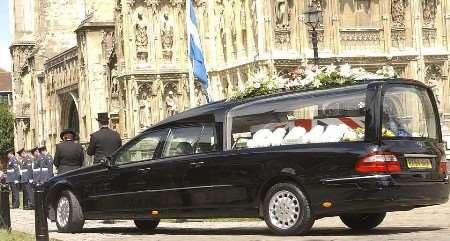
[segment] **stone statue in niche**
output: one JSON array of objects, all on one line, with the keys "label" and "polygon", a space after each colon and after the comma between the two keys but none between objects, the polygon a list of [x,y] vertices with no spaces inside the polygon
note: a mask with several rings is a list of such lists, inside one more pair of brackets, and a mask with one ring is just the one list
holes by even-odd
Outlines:
[{"label": "stone statue in niche", "polygon": [[276,0],[275,12],[276,18],[276,25],[277,29],[289,29],[290,25],[290,19],[291,11],[288,0]]},{"label": "stone statue in niche", "polygon": [[117,97],[119,94],[119,83],[118,78],[117,67],[115,64],[115,66],[111,71],[111,93],[113,97]]},{"label": "stone statue in niche", "polygon": [[206,96],[204,91],[201,85],[197,85],[195,89],[196,105],[199,106],[204,105],[206,102]]},{"label": "stone statue in niche", "polygon": [[405,28],[405,10],[406,4],[405,0],[392,0],[391,11],[393,27],[396,28]]},{"label": "stone statue in niche", "polygon": [[163,54],[163,58],[168,61],[172,60],[173,53],[174,35],[174,25],[172,20],[170,19],[169,14],[166,10],[161,19],[161,35]]},{"label": "stone statue in niche", "polygon": [[143,89],[139,100],[139,107],[140,105],[139,114],[139,118],[140,128],[142,128],[147,127],[150,123],[151,110],[150,103],[150,99],[147,92],[147,89]]},{"label": "stone statue in niche", "polygon": [[310,3],[310,5],[314,6],[317,10],[323,10],[322,1],[323,0],[312,0]]},{"label": "stone statue in niche", "polygon": [[147,26],[144,20],[143,14],[142,13],[138,13],[138,20],[135,26],[136,38],[136,42],[137,58],[140,64],[145,63],[148,61],[148,43]]},{"label": "stone statue in niche", "polygon": [[422,1],[423,11],[423,20],[424,26],[430,27],[434,27],[437,9],[437,4],[436,0],[424,0]]},{"label": "stone statue in niche", "polygon": [[439,65],[432,65],[428,67],[426,71],[426,75],[425,80],[426,78],[426,84],[432,88],[433,92],[435,95],[437,103],[440,112],[441,97],[442,98],[441,94],[442,88],[442,71]]},{"label": "stone statue in niche", "polygon": [[168,94],[165,101],[166,103],[166,111],[167,117],[172,116],[177,113],[176,102],[175,97],[173,91],[170,90],[168,93]]}]

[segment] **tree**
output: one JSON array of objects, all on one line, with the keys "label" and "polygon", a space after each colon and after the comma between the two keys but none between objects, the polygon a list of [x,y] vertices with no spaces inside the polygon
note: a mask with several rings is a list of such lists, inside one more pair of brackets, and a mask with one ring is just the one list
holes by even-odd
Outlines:
[{"label": "tree", "polygon": [[5,151],[14,146],[14,118],[7,105],[1,104],[0,105],[0,154],[3,154]]}]

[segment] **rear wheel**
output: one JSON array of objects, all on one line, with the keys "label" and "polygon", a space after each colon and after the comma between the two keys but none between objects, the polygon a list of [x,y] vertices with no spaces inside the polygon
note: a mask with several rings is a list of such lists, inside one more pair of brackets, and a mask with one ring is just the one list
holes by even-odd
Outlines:
[{"label": "rear wheel", "polygon": [[134,220],[134,222],[137,228],[141,231],[145,233],[150,233],[154,232],[154,231],[157,227],[160,221],[159,219],[155,220]]},{"label": "rear wheel", "polygon": [[80,205],[78,200],[74,194],[70,191],[63,191],[60,196],[57,202],[56,207],[56,224],[59,232],[66,233],[73,233],[80,232],[84,225],[85,221],[83,213]]},{"label": "rear wheel", "polygon": [[312,215],[309,202],[303,192],[295,185],[291,183],[279,183],[270,188],[265,197],[263,207],[264,219],[267,225],[273,233],[280,235],[300,235],[309,232],[315,220]]},{"label": "rear wheel", "polygon": [[380,224],[381,224],[384,219],[386,215],[385,211],[384,213],[358,214],[347,214],[340,216],[340,218],[345,225],[354,230],[363,231],[372,229],[376,227]]}]

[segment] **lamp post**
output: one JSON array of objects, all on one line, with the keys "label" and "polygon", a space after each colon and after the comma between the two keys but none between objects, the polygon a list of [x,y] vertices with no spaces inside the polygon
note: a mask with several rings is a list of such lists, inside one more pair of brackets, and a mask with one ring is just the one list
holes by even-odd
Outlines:
[{"label": "lamp post", "polygon": [[322,10],[319,9],[311,5],[310,5],[306,11],[304,12],[305,18],[305,24],[311,28],[312,30],[312,40],[314,55],[314,63],[317,67],[318,63],[318,36],[317,29],[320,25],[322,21],[323,16],[322,15]]}]

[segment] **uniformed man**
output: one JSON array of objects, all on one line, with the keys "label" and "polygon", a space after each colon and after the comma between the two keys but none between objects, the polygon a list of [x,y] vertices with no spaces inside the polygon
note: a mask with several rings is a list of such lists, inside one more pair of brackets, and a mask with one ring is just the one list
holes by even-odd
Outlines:
[{"label": "uniformed man", "polygon": [[38,149],[41,155],[40,154],[41,161],[40,159],[41,175],[41,182],[44,183],[50,179],[54,175],[53,168],[53,157],[49,154],[48,154],[46,146],[42,146]]},{"label": "uniformed man", "polygon": [[87,155],[94,156],[94,164],[99,162],[106,157],[111,156],[117,149],[121,147],[122,143],[120,136],[117,132],[109,128],[109,120],[108,113],[98,113],[97,121],[99,122],[100,130],[92,134],[91,134],[89,146],[87,151]]},{"label": "uniformed man", "polygon": [[20,165],[14,154],[14,148],[7,150],[7,159],[8,157],[7,169],[6,182],[10,187],[12,194],[12,208],[14,209],[19,208],[20,203],[19,196],[19,192],[20,170]]},{"label": "uniformed man", "polygon": [[70,129],[65,129],[60,135],[62,142],[56,145],[56,148],[54,160],[54,164],[58,169],[58,174],[61,174],[82,167],[84,160],[84,152],[82,147],[79,143],[75,143],[74,140],[77,134],[74,130]]},{"label": "uniformed man", "polygon": [[41,178],[42,180],[41,169],[41,164],[42,160],[41,155],[38,149],[38,147],[34,147],[31,151],[31,153],[33,156],[33,180],[35,184],[40,183],[42,183]]},{"label": "uniformed man", "polygon": [[24,195],[24,199],[23,208],[26,209],[32,209],[34,205],[33,181],[33,161],[30,152],[32,151],[27,151],[22,148],[18,153],[22,158],[22,161],[20,167],[21,177],[20,181]]}]

